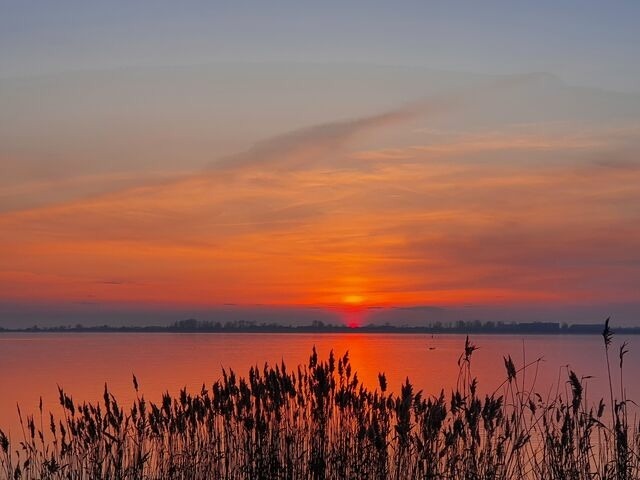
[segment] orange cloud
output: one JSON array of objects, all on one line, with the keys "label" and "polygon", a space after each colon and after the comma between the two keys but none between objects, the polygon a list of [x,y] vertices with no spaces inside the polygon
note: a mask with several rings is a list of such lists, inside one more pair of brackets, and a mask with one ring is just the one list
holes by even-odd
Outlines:
[{"label": "orange cloud", "polygon": [[622,149],[600,137],[591,139],[579,134],[550,136],[488,132],[436,145],[359,150],[356,144],[378,129],[402,130],[415,113],[402,112],[311,128],[256,145],[245,154],[230,158],[203,172],[47,206],[0,213],[0,289],[3,300],[134,302],[146,304],[217,305],[228,302],[313,305],[508,304],[527,302],[622,301],[637,299],[637,286],[640,281],[640,211],[640,169],[629,151],[636,152],[634,142]]}]

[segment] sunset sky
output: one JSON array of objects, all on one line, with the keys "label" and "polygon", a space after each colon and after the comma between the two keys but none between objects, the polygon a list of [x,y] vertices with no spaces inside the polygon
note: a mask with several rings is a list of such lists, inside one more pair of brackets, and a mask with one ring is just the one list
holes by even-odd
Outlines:
[{"label": "sunset sky", "polygon": [[299,2],[220,4],[213,2],[24,2],[1,2],[0,19],[0,326],[161,323],[196,315],[200,318],[302,321],[325,318],[360,323],[376,320],[403,323],[444,319],[598,321],[611,314],[617,323],[640,325],[640,39],[638,2],[507,2],[320,2],[303,8]]}]

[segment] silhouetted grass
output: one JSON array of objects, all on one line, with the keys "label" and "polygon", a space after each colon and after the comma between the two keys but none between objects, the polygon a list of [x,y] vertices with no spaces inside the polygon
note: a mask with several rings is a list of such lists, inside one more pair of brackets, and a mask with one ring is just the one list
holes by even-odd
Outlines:
[{"label": "silhouetted grass", "polygon": [[[38,416],[20,417],[24,437],[18,442],[11,442],[0,430],[0,474],[8,478],[82,479],[194,479],[518,479],[640,479],[640,432],[636,423],[629,423],[623,382],[618,400],[610,381],[610,412],[603,400],[592,406],[585,397],[584,380],[571,370],[552,399],[526,388],[522,377],[528,369],[535,374],[539,360],[518,367],[509,356],[504,359],[505,381],[493,394],[480,396],[471,366],[475,346],[467,339],[459,363],[460,370],[457,386],[450,395],[425,396],[406,379],[397,395],[388,393],[385,375],[379,374],[379,385],[373,390],[361,385],[346,354],[320,361],[314,349],[307,365],[290,371],[285,364],[250,370],[246,378],[224,371],[221,380],[195,394],[182,390],[176,399],[165,393],[160,403],[150,403],[138,391],[137,379],[132,377],[137,399],[131,407],[123,408],[105,386],[103,401],[98,404],[78,403],[60,388],[59,395],[63,416],[45,418],[41,403]],[[603,335],[608,367],[611,335],[607,321]],[[619,351],[619,367],[622,372],[625,344]]]}]

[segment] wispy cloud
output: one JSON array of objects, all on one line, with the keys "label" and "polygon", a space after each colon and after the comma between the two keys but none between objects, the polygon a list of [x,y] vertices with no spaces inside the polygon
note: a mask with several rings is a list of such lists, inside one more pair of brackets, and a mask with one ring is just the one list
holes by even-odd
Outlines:
[{"label": "wispy cloud", "polygon": [[245,152],[240,153],[212,163],[211,170],[220,171],[255,169],[266,168],[278,170],[285,170],[303,167],[313,167],[321,159],[325,160],[328,155],[335,157],[339,155],[348,142],[358,136],[372,131],[409,120],[428,110],[431,105],[426,102],[403,107],[395,110],[353,120],[340,121],[318,125],[294,131],[257,143]]},{"label": "wispy cloud", "polygon": [[243,304],[254,303],[275,304],[336,305],[349,295],[361,296],[371,305],[451,305],[531,302],[606,301],[627,302],[637,298],[640,242],[640,171],[637,167],[637,132],[632,125],[587,126],[579,122],[549,125],[489,126],[439,135],[415,127],[448,115],[456,119],[465,116],[464,104],[440,100],[411,104],[385,113],[296,130],[253,145],[243,153],[213,161],[203,171],[140,182],[99,195],[0,213],[0,248],[9,254],[0,258],[0,288],[6,300],[37,298],[81,301],[89,297],[102,302],[172,302],[183,305]]}]

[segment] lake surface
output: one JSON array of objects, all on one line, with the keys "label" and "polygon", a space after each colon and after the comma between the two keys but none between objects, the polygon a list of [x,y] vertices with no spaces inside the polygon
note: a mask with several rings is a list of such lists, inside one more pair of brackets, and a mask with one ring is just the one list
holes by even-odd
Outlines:
[{"label": "lake surface", "polygon": [[[406,377],[427,394],[435,395],[455,387],[458,371],[457,362],[464,347],[464,335],[354,334],[261,334],[85,333],[0,334],[0,428],[19,438],[16,403],[20,405],[23,413],[36,413],[41,396],[46,411],[61,412],[57,402],[59,385],[78,402],[101,400],[105,382],[121,403],[128,405],[135,397],[131,375],[136,374],[142,392],[149,401],[158,402],[163,392],[177,393],[183,386],[198,392],[204,383],[208,389],[221,374],[222,368],[231,368],[241,375],[246,375],[250,366],[285,361],[289,369],[308,362],[312,347],[316,346],[320,359],[326,359],[331,349],[339,355],[349,351],[353,369],[367,386],[374,388],[378,386],[377,373],[385,371],[390,390],[397,391]],[[587,395],[594,402],[609,395],[604,349],[601,336],[474,335],[470,340],[480,348],[472,356],[472,373],[478,377],[480,391],[492,393],[506,378],[503,356],[511,355],[517,368],[542,356],[544,361],[527,369],[524,379],[519,374],[519,381],[530,387],[535,378],[535,390],[544,396],[566,388],[567,365],[580,376],[594,376],[587,381]],[[624,379],[628,398],[640,399],[640,337],[618,337],[614,338],[610,353],[614,385],[619,398],[618,348],[625,339],[631,352],[625,357]]]}]

